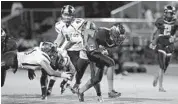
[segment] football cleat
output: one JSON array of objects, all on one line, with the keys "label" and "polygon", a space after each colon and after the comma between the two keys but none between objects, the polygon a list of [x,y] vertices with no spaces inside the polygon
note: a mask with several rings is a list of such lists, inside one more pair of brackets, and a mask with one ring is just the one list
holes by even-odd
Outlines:
[{"label": "football cleat", "polygon": [[63,94],[65,90],[65,84],[61,84],[60,86],[61,90],[61,94]]},{"label": "football cleat", "polygon": [[102,96],[97,96],[97,101],[100,102],[104,102],[104,98],[103,100]]},{"label": "football cleat", "polygon": [[167,91],[163,88],[159,88],[159,92],[165,92]]},{"label": "football cleat", "polygon": [[79,93],[79,88],[77,92],[77,93],[79,101],[80,102],[84,102],[84,94],[83,93]]},{"label": "football cleat", "polygon": [[50,96],[52,91],[53,90],[49,89],[47,91],[47,96]]},{"label": "football cleat", "polygon": [[43,100],[47,100],[47,96],[46,95],[42,95],[41,98]]},{"label": "football cleat", "polygon": [[71,90],[73,94],[77,93],[79,88],[79,84],[74,84],[73,88]]},{"label": "football cleat", "polygon": [[114,98],[122,96],[121,95],[121,93],[117,92],[114,90],[112,90],[112,91],[108,93],[108,97],[110,98]]}]

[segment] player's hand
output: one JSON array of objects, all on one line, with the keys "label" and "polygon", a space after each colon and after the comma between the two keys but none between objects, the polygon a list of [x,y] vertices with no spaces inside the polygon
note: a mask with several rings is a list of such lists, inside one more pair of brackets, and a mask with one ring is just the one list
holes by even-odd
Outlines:
[{"label": "player's hand", "polygon": [[171,36],[169,39],[170,44],[171,43],[175,42],[175,38],[176,40],[175,36]]},{"label": "player's hand", "polygon": [[32,79],[33,81],[34,77],[36,77],[36,75],[34,71],[35,70],[30,70],[29,68],[28,72],[28,76],[31,81]]},{"label": "player's hand", "polygon": [[62,78],[66,78],[70,80],[72,79],[73,74],[69,72],[62,72],[61,75]]},{"label": "player's hand", "polygon": [[150,48],[154,50],[156,47],[156,45],[152,43],[150,43],[149,48]]},{"label": "player's hand", "polygon": [[102,51],[103,56],[104,55],[108,55],[109,54],[107,50],[105,49],[103,50]]},{"label": "player's hand", "polygon": [[105,47],[100,45],[99,47],[102,54],[104,55],[108,55],[109,54],[106,48]]}]

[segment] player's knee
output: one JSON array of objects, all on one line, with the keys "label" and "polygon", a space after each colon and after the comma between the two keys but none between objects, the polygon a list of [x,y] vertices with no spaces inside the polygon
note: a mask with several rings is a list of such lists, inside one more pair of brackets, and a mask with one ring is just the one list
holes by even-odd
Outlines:
[{"label": "player's knee", "polygon": [[100,82],[102,78],[100,77],[95,77],[91,79],[91,83],[94,85]]},{"label": "player's knee", "polygon": [[162,70],[166,69],[165,68],[163,64],[161,64],[159,65]]},{"label": "player's knee", "polygon": [[112,59],[108,59],[107,62],[108,66],[111,67],[109,66],[114,66],[115,64],[114,60]]}]

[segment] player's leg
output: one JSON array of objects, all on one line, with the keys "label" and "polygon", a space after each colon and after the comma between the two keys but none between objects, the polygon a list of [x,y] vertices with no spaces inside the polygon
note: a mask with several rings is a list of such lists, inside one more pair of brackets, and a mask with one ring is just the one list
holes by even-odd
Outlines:
[{"label": "player's leg", "polygon": [[8,66],[7,68],[4,64],[3,66],[1,61],[1,87],[3,87],[5,82],[6,76],[6,72],[7,74],[6,70],[8,70]]},{"label": "player's leg", "polygon": [[[94,86],[97,96],[97,100],[100,102],[103,102],[103,99],[101,94],[101,90],[100,83],[99,83],[95,85]],[[97,71],[98,71],[98,69],[93,62],[90,62],[91,76],[91,78],[95,76]]]},{"label": "player's leg", "polygon": [[167,45],[166,52],[167,52],[165,62],[165,70],[166,72],[167,68],[169,65],[172,55],[172,54],[174,50],[174,45],[172,44],[168,46]]},{"label": "player's leg", "polygon": [[54,84],[56,81],[56,77],[52,76],[51,75],[50,80],[48,86],[47,92],[47,96],[51,95]]},{"label": "player's leg", "polygon": [[76,70],[76,74],[75,79],[76,77],[76,82],[73,87],[73,89],[75,89],[79,87],[80,81],[78,81],[79,71],[78,67],[77,69],[77,64],[79,57],[79,51],[67,51],[68,55],[70,58],[70,59]]},{"label": "player's leg", "polygon": [[163,76],[166,69],[165,63],[166,57],[166,55],[164,51],[162,50],[158,50],[158,59],[160,68],[159,75],[159,79],[158,77],[159,83],[159,91],[164,92],[165,92],[164,88],[163,87]]},{"label": "player's leg", "polygon": [[113,98],[121,96],[121,93],[116,92],[113,87],[114,85],[114,67],[108,67],[107,74],[108,88],[108,97]]},{"label": "player's leg", "polygon": [[[105,70],[99,68],[96,73],[96,75],[89,80],[83,87],[78,90],[78,93],[79,101],[84,101],[84,92],[91,88],[93,86],[97,84],[101,81],[103,75],[103,71]],[[100,86],[95,86],[98,87]],[[103,68],[104,68],[104,67],[103,66]]]},{"label": "player's leg", "polygon": [[71,85],[72,81],[76,71],[74,66],[69,57],[67,58],[69,58],[69,62],[67,66],[65,67],[67,67],[66,71],[71,73],[72,75],[72,76],[71,80],[65,79],[64,78],[60,85],[61,89],[61,94],[66,90],[64,89],[69,88],[73,93],[74,91],[74,90],[72,86]]},{"label": "player's leg", "polygon": [[48,80],[48,76],[44,69],[40,69],[42,70],[42,72],[40,80],[41,87],[42,95],[42,100],[46,100],[47,98],[47,86]]},{"label": "player's leg", "polygon": [[90,62],[86,59],[83,59],[79,58],[77,62],[77,68],[78,70],[76,76],[76,83],[75,84],[76,86],[80,84],[81,82],[81,80],[89,63]]},{"label": "player's leg", "polygon": [[100,53],[92,53],[91,55],[91,52],[88,56],[90,60],[90,61],[95,62],[97,67],[98,67],[98,69],[94,77],[91,78],[82,88],[78,90],[79,100],[80,101],[84,101],[84,96],[83,98],[84,94],[82,94],[93,86],[99,83],[101,80],[103,76],[104,68],[105,64],[107,66],[113,66],[115,64],[113,60],[111,58]]},{"label": "player's leg", "polygon": [[5,82],[6,76],[7,71],[6,73],[6,71],[10,68],[11,68],[15,69],[12,71],[15,73],[17,71],[18,67],[17,53],[14,51],[9,51],[11,52],[7,52],[3,54],[2,53],[1,60],[1,87],[3,87]]}]

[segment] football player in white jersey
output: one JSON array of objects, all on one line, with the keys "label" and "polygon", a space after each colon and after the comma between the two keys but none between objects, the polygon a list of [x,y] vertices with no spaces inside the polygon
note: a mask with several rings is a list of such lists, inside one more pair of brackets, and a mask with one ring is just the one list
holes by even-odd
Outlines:
[{"label": "football player in white jersey", "polygon": [[[55,28],[58,34],[57,39],[53,42],[58,46],[60,46],[62,50],[67,50],[67,52],[73,64],[74,65],[77,72],[76,77],[76,82],[74,86],[74,88],[78,88],[80,81],[82,77],[83,76],[83,72],[80,71],[85,71],[86,67],[88,66],[88,62],[89,62],[85,52],[85,49],[83,43],[83,39],[81,34],[82,26],[84,25],[85,21],[84,19],[78,18],[74,18],[75,13],[75,9],[73,6],[67,5],[63,7],[61,11],[61,17],[60,21],[59,21],[55,24]],[[52,87],[55,81],[53,80],[51,80],[50,83],[51,87],[50,85],[49,88]],[[82,74],[80,74],[81,72]]]},{"label": "football player in white jersey", "polygon": [[[40,44],[40,48],[43,52],[47,53],[51,60],[51,64],[50,64],[53,69],[58,71],[60,70],[70,72],[72,75],[73,76],[75,73],[75,68],[71,61],[70,62],[70,58],[67,54],[67,51],[62,51],[60,48],[54,47],[54,44],[50,42],[41,42]],[[47,88],[46,90],[47,86],[45,85],[47,85],[47,81],[46,82],[43,80],[47,80],[47,75],[44,72],[43,75],[43,79],[42,79],[43,81],[42,86],[46,87],[44,89],[45,89],[44,92],[49,95],[51,93],[52,89],[51,85],[50,84],[52,83],[49,83],[48,92],[46,92]],[[70,83],[70,80],[68,79],[64,79],[64,81],[68,82],[68,87],[69,85],[71,89]],[[55,81],[56,79],[56,77],[52,76],[50,78]],[[73,77],[71,79],[72,81]]]},{"label": "football player in white jersey", "polygon": [[[18,68],[22,68],[24,69],[31,70],[33,73],[36,69],[40,69],[48,75],[51,76],[66,78],[71,79],[72,76],[71,73],[67,72],[55,71],[54,70],[51,66],[51,60],[49,56],[44,52],[41,51],[39,47],[34,47],[36,48],[33,48],[24,52],[22,52],[10,51],[3,54],[1,61],[1,70],[5,70],[2,72],[7,72],[5,71],[11,68],[11,70],[12,68],[14,73],[16,72]],[[46,99],[47,98],[43,92],[42,93],[42,99]],[[5,82],[5,77],[4,80]],[[7,73],[3,73],[5,74]]]}]

